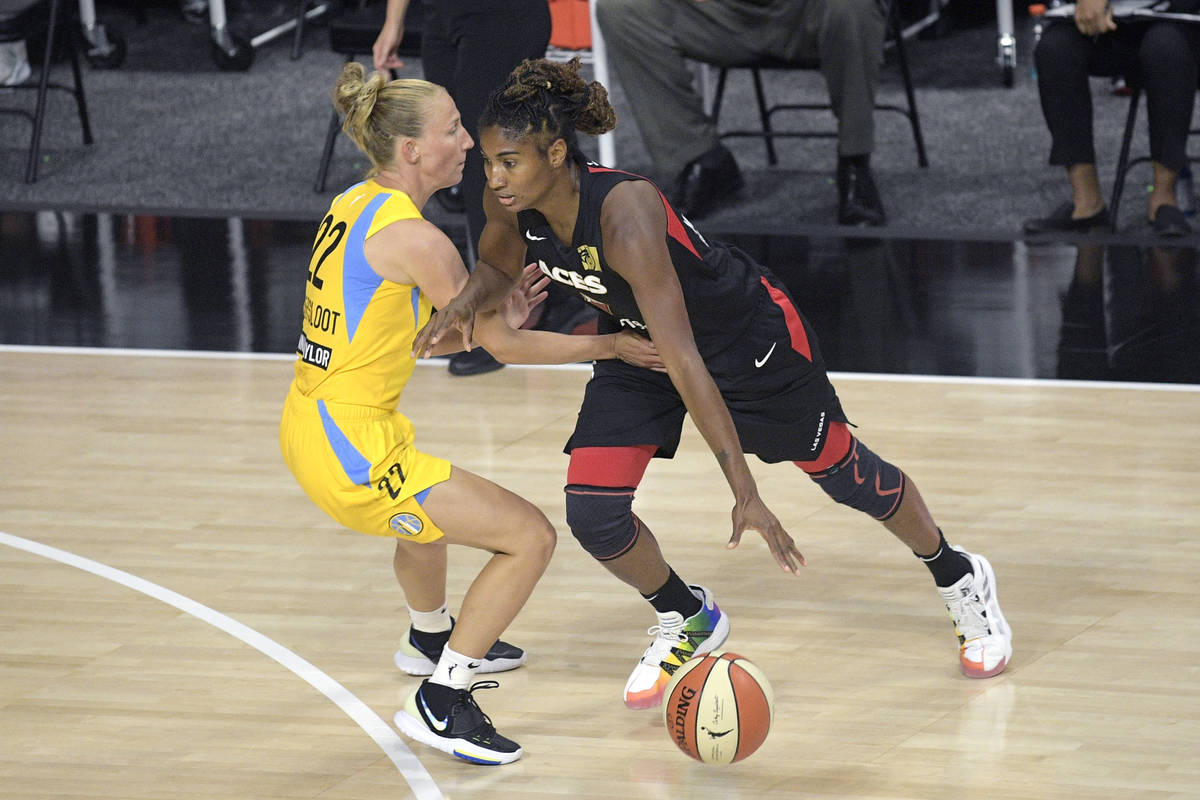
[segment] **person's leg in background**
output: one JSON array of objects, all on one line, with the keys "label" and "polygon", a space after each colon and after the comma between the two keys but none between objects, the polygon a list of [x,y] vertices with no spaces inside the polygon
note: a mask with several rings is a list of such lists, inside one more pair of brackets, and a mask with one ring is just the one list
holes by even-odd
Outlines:
[{"label": "person's leg in background", "polygon": [[1042,109],[1051,137],[1050,165],[1066,167],[1073,198],[1046,217],[1027,220],[1023,229],[1029,233],[1086,229],[1108,226],[1109,216],[1097,173],[1093,128],[1093,110],[1089,79],[1090,74],[1114,74],[1117,70],[1114,36],[1106,35],[1094,40],[1081,34],[1071,20],[1048,24],[1034,53]]},{"label": "person's leg in background", "polygon": [[[425,78],[446,87],[459,109],[465,129],[477,141],[477,123],[490,94],[522,60],[544,57],[549,43],[551,23],[548,3],[544,0],[427,0],[425,25],[427,30],[422,39],[422,59]],[[460,186],[472,253],[476,252],[478,239],[486,221],[482,205],[483,192],[486,184],[480,152],[477,147],[468,152]],[[451,357],[449,368],[454,375],[476,375],[499,369],[504,366],[481,347]],[[561,295],[546,300],[552,305]]]},{"label": "person's leg in background", "polygon": [[759,31],[745,28],[737,15],[719,0],[697,3],[692,0],[596,0],[596,14],[611,64],[624,92],[658,178],[672,195],[672,203],[690,218],[699,219],[733,195],[744,183],[733,155],[720,143],[715,124],[705,111],[688,58],[717,65],[753,58],[761,50],[752,43]]},{"label": "person's leg in background", "polygon": [[803,27],[811,32],[816,25],[817,54],[828,89],[833,112],[838,120],[838,161],[836,174],[839,199],[838,220],[841,225],[883,225],[887,217],[870,168],[870,156],[874,148],[874,108],[886,24],[884,4],[878,0],[809,0],[804,6]]},{"label": "person's leg in background", "polygon": [[1138,47],[1138,60],[1146,97],[1150,150],[1153,172],[1153,189],[1148,198],[1148,219],[1156,232],[1170,236],[1184,235],[1192,231],[1176,200],[1176,183],[1178,174],[1187,164],[1187,141],[1198,85],[1197,51],[1200,46],[1200,31],[1193,24],[1160,22],[1148,26]]}]

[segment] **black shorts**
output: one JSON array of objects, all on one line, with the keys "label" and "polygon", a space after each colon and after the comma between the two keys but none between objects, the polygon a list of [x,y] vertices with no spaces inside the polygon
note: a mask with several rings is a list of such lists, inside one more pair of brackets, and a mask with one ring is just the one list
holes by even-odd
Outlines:
[{"label": "black shorts", "polygon": [[[796,350],[783,311],[775,306],[763,309],[749,329],[733,343],[704,358],[722,394],[740,438],[742,450],[768,463],[813,460],[821,453],[831,422],[848,422],[824,368],[812,330],[801,320],[810,345],[809,358]],[[632,366],[618,360],[598,361],[587,387],[574,432],[565,447],[567,454],[577,447],[655,445],[658,449],[655,457],[672,458],[678,446],[686,408],[668,375]]]}]

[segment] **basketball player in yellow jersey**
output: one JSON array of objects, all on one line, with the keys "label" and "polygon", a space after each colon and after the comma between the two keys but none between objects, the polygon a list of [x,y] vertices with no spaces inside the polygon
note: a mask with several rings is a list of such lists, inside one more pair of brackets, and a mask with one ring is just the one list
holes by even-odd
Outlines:
[{"label": "basketball player in yellow jersey", "polygon": [[[467,272],[455,247],[444,234],[420,215],[431,194],[460,181],[466,151],[473,145],[448,94],[441,87],[419,80],[387,81],[381,72],[367,78],[361,64],[345,66],[333,92],[335,106],[345,115],[344,130],[373,162],[372,177],[337,196],[318,229],[308,269],[303,323],[294,377],[283,411],[279,436],[284,460],[307,495],[339,523],[363,533],[397,538],[393,566],[409,607],[412,626],[394,661],[410,674],[429,675],[394,718],[406,735],[463,759],[484,764],[510,763],[521,756],[519,744],[499,734],[473,698],[474,689],[498,686],[493,680],[471,684],[476,672],[496,672],[521,666],[526,654],[498,638],[531,594],[555,547],[555,531],[538,508],[493,483],[415,448],[413,424],[396,409],[414,368],[413,339],[436,307],[449,302],[467,282]],[[514,329],[541,298],[531,270],[523,286],[495,311],[481,314],[475,334],[493,355],[511,363],[564,363],[615,358],[654,368],[663,366],[653,346],[633,335],[577,336]],[[468,589],[455,624],[446,607],[447,543],[478,547],[494,554]],[[441,349],[446,353],[460,348],[457,341]]]}]

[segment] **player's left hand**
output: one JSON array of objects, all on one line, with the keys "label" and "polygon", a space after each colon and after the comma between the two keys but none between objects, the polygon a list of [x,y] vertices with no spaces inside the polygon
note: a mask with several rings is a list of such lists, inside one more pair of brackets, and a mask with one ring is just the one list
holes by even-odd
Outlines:
[{"label": "player's left hand", "polygon": [[631,331],[622,331],[615,334],[614,349],[617,358],[629,364],[659,372],[666,372],[666,366],[653,342],[649,339]]},{"label": "player's left hand", "polygon": [[546,289],[550,281],[549,277],[544,275],[536,263],[531,263],[525,267],[521,279],[518,284],[509,294],[499,308],[504,319],[511,328],[517,329],[523,326],[533,309],[545,301],[548,296]]},{"label": "player's left hand", "polygon": [[808,565],[805,558],[797,548],[792,538],[784,529],[776,517],[757,495],[736,502],[733,511],[733,534],[727,546],[731,550],[740,543],[743,532],[748,529],[757,530],[766,542],[773,557],[783,570],[795,575],[799,575],[799,567]]}]

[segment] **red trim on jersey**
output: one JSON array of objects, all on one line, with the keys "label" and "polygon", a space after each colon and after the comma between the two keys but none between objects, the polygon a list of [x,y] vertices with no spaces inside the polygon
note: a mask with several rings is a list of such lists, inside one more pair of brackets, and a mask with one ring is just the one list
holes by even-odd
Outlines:
[{"label": "red trim on jersey", "polygon": [[576,447],[571,451],[567,477],[568,484],[603,487],[638,487],[650,460],[658,449],[656,445],[640,445],[619,447]]},{"label": "red trim on jersey", "polygon": [[792,462],[807,473],[811,474],[823,472],[843,460],[850,450],[853,438],[847,425],[841,422],[832,422],[829,427],[823,447],[817,458],[811,461],[798,461]]},{"label": "red trim on jersey", "polygon": [[[653,182],[649,181],[658,193],[663,204],[667,219],[667,230],[669,237],[680,243],[699,259],[701,257],[687,233],[684,225],[676,212],[672,207],[663,193]],[[618,173],[645,180],[643,177],[621,170],[606,167],[589,165],[587,170],[591,173]]]},{"label": "red trim on jersey", "polygon": [[765,277],[760,277],[762,284],[766,287],[773,302],[781,308],[790,334],[792,349],[800,354],[811,362],[812,358],[809,342],[798,312],[785,293],[769,283]]}]

